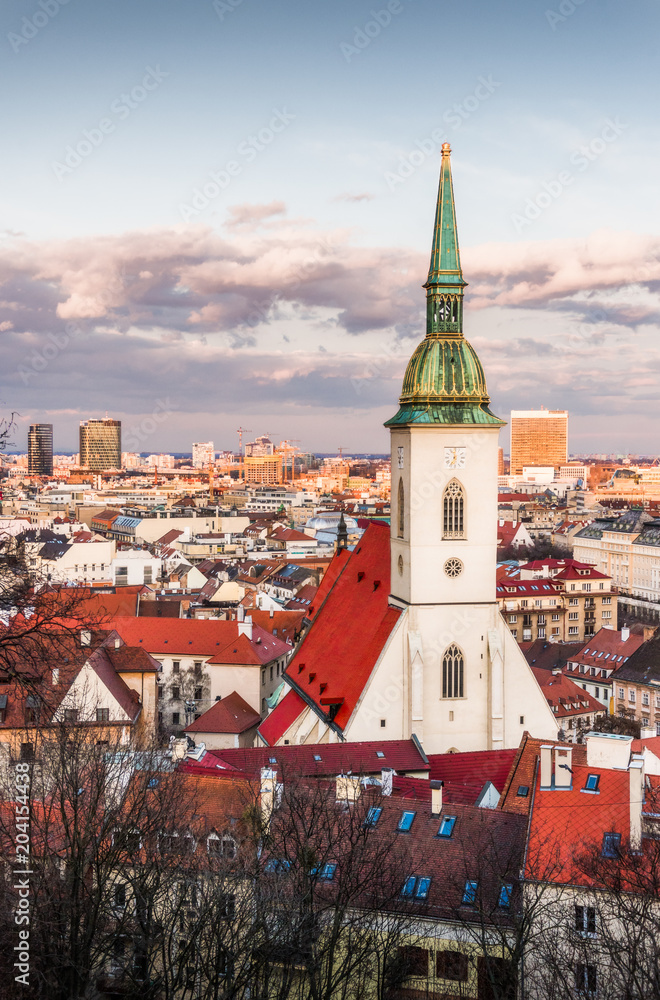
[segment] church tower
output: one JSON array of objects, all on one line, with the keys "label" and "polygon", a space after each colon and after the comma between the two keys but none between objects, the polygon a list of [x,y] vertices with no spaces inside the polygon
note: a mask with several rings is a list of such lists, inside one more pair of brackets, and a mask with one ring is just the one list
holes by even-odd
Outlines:
[{"label": "church tower", "polygon": [[454,605],[490,602],[494,600],[497,530],[497,471],[498,437],[503,422],[490,411],[484,371],[475,352],[463,335],[463,298],[466,285],[461,269],[450,162],[450,145],[444,143],[429,272],[426,284],[426,336],[411,358],[405,373],[399,411],[386,425],[391,429],[392,484],[391,489],[391,602],[400,605]]}]

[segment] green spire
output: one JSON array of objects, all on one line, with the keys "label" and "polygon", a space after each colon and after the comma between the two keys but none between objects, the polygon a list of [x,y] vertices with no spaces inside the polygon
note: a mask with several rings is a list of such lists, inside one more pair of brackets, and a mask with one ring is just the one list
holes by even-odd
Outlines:
[{"label": "green spire", "polygon": [[461,269],[450,159],[451,149],[449,143],[444,143],[442,147],[442,155],[433,239],[429,272],[425,287],[437,286],[464,287],[466,283],[464,282]]},{"label": "green spire", "polygon": [[442,156],[429,273],[425,285],[427,300],[426,337],[414,352],[405,373],[399,411],[385,426],[391,426],[417,423],[432,424],[488,424],[501,426],[502,422],[489,409],[489,399],[483,369],[475,351],[463,336],[463,293],[466,286],[461,269],[450,159],[450,143],[443,143]]}]

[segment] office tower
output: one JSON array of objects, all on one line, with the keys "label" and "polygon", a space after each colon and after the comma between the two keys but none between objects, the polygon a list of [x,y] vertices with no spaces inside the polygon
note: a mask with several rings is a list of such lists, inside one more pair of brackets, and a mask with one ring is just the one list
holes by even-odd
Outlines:
[{"label": "office tower", "polygon": [[53,471],[53,424],[32,424],[29,429],[28,438],[28,471],[30,475],[52,475]]},{"label": "office tower", "polygon": [[101,419],[91,419],[80,423],[80,466],[95,472],[102,472],[109,469],[121,469],[121,422],[107,418]]},{"label": "office tower", "polygon": [[192,466],[195,468],[203,468],[213,464],[215,459],[214,444],[212,440],[211,442],[193,443],[192,448]]},{"label": "office tower", "polygon": [[274,454],[274,446],[271,440],[266,435],[256,437],[254,442],[245,443],[245,457],[262,457],[269,456]]},{"label": "office tower", "polygon": [[568,461],[568,410],[539,410],[511,411],[510,474],[521,475],[525,466],[553,467],[557,470]]}]

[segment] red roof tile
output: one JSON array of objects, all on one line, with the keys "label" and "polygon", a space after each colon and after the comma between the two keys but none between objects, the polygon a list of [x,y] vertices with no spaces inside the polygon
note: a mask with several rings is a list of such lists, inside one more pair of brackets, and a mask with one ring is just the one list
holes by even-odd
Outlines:
[{"label": "red roof tile", "polygon": [[257,626],[253,626],[251,641],[245,634],[239,635],[239,623],[214,619],[135,618],[115,617],[110,623],[128,645],[141,646],[153,655],[198,655],[210,657],[209,663],[264,664],[290,653],[291,647]]},{"label": "red roof tile", "polygon": [[217,701],[195,721],[185,728],[184,733],[197,733],[201,732],[239,734],[244,732],[260,723],[261,717],[238,693],[234,691],[224,699]]},{"label": "red roof tile", "polygon": [[499,750],[429,755],[430,771],[430,779],[444,781],[443,797],[452,802],[462,802],[474,805],[486,782],[492,782],[499,793],[503,791],[512,765],[518,752],[517,748]]},{"label": "red roof tile", "polygon": [[[316,706],[317,714],[327,717],[331,705],[339,705],[333,720],[339,728],[346,727],[377,661],[401,614],[400,609],[389,606],[390,567],[389,525],[372,522],[354,551],[337,553],[317,595],[318,610],[312,624],[284,675],[305,701]],[[332,586],[325,590],[326,580],[336,562],[339,571]],[[271,716],[277,716],[281,709],[278,704]],[[328,595],[319,603],[323,591]],[[278,728],[277,720],[273,720],[272,727]]]}]

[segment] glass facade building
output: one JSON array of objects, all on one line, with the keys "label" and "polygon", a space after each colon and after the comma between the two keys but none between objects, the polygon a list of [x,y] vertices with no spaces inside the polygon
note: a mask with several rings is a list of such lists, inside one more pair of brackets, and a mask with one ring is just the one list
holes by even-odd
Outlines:
[{"label": "glass facade building", "polygon": [[28,438],[28,474],[33,475],[52,475],[53,471],[53,424],[32,424],[29,429]]},{"label": "glass facade building", "polygon": [[121,421],[105,418],[103,419],[91,419],[80,423],[80,466],[94,472],[101,472],[111,469],[121,469]]}]

